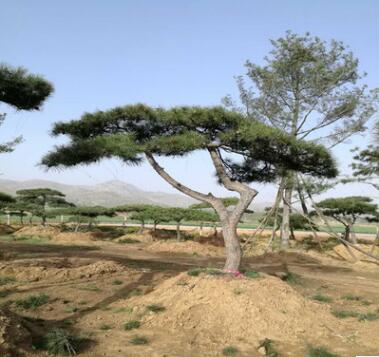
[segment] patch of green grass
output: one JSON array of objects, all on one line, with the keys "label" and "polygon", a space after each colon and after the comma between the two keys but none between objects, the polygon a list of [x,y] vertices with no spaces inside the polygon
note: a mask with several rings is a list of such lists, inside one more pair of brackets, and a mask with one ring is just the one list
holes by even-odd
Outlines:
[{"label": "patch of green grass", "polygon": [[124,330],[129,330],[138,329],[141,325],[140,321],[136,320],[132,320],[127,322],[124,324]]},{"label": "patch of green grass", "polygon": [[0,293],[0,298],[2,298],[7,297],[10,293],[11,295],[11,291],[9,290],[1,290]]},{"label": "patch of green grass", "polygon": [[354,317],[358,317],[359,315],[359,313],[355,311],[343,310],[335,310],[331,313],[336,317],[343,319],[344,318]]},{"label": "patch of green grass", "polygon": [[278,357],[279,355],[275,347],[274,343],[275,342],[270,339],[266,338],[260,342],[259,348],[263,347],[265,351],[265,355],[269,357]]},{"label": "patch of green grass", "polygon": [[149,340],[144,336],[136,335],[138,336],[134,336],[130,341],[131,344],[136,345],[145,345],[149,343]]},{"label": "patch of green grass", "polygon": [[244,272],[244,276],[251,279],[259,278],[260,276],[259,272],[251,270],[249,271]]},{"label": "patch of green grass", "polygon": [[82,300],[77,303],[80,305],[87,305],[88,303],[88,301],[84,300]]},{"label": "patch of green grass", "polygon": [[291,272],[288,272],[284,278],[282,279],[285,281],[290,284],[300,285],[302,284],[301,279],[299,275]]},{"label": "patch of green grass", "polygon": [[191,269],[186,273],[190,276],[198,276],[205,270],[202,268],[194,268],[192,269]]},{"label": "patch of green grass", "polygon": [[30,295],[24,299],[20,299],[15,301],[15,305],[20,308],[27,309],[36,309],[36,308],[45,304],[49,302],[49,296],[44,293],[40,293],[42,294],[34,295]]},{"label": "patch of green grass", "polygon": [[134,289],[133,289],[129,292],[128,296],[139,296],[143,294],[142,290],[138,288]]},{"label": "patch of green grass", "polygon": [[366,300],[362,297],[357,295],[349,294],[345,294],[347,295],[342,296],[342,299],[349,301],[356,301],[361,303],[362,305],[367,306],[371,304],[370,302]]},{"label": "patch of green grass", "polygon": [[233,346],[228,346],[224,348],[222,352],[224,356],[234,356],[238,354],[239,353],[239,349],[237,347]]},{"label": "patch of green grass", "polygon": [[127,313],[131,314],[133,312],[133,308],[129,307],[120,307],[122,308],[117,308],[113,311],[116,313]]},{"label": "patch of green grass", "polygon": [[358,319],[360,321],[372,321],[377,320],[379,319],[379,315],[376,313],[368,312],[370,313],[359,314]]},{"label": "patch of green grass", "polygon": [[117,241],[118,243],[123,244],[131,244],[140,243],[142,242],[136,239],[128,238],[123,238],[125,239],[121,239]]},{"label": "patch of green grass", "polygon": [[17,280],[13,277],[7,276],[0,276],[0,286],[15,282]]},{"label": "patch of green grass", "polygon": [[333,353],[332,353],[325,348],[323,347],[311,347],[308,349],[307,356],[308,357],[338,357],[338,355]]},{"label": "patch of green grass", "polygon": [[240,288],[235,288],[234,290],[233,288],[233,293],[236,295],[240,295],[244,293],[245,291],[244,289]]},{"label": "patch of green grass", "polygon": [[324,303],[328,303],[332,302],[332,298],[331,298],[328,296],[327,296],[319,293],[314,295],[313,294],[312,299],[317,301],[320,302]]},{"label": "patch of green grass", "polygon": [[80,286],[76,288],[80,290],[81,290],[97,292],[101,292],[102,290],[95,285],[97,284],[91,283],[84,286]]},{"label": "patch of green grass", "polygon": [[71,356],[76,354],[79,350],[79,345],[82,340],[78,337],[71,334],[63,329],[55,328],[49,333],[44,337],[43,346],[49,353],[56,355],[67,355]]},{"label": "patch of green grass", "polygon": [[226,273],[222,271],[222,270],[214,268],[195,268],[191,269],[186,273],[190,276],[198,276],[202,273],[204,273],[210,275],[222,275]]},{"label": "patch of green grass", "polygon": [[117,279],[112,281],[112,285],[122,285],[123,283],[123,281]]},{"label": "patch of green grass", "polygon": [[99,328],[101,330],[106,331],[111,329],[114,328],[110,325],[104,323],[100,325]]},{"label": "patch of green grass", "polygon": [[74,313],[80,310],[76,307],[74,306],[67,306],[64,310],[65,312],[70,313]]},{"label": "patch of green grass", "polygon": [[149,304],[151,305],[147,305],[146,309],[147,307],[148,310],[156,313],[165,311],[166,309],[165,307],[160,304]]}]

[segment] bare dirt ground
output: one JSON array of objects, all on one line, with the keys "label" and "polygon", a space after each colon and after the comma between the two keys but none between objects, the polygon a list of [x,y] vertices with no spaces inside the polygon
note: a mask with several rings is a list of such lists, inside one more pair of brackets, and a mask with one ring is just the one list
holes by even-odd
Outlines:
[{"label": "bare dirt ground", "polygon": [[[192,254],[190,250],[177,253],[179,242],[135,242],[124,244],[89,239],[86,243],[73,245],[71,240],[52,241],[47,244],[29,244],[21,242],[0,242],[0,249],[4,258],[0,263],[0,278],[9,278],[0,282],[0,302],[5,308],[0,315],[0,356],[48,356],[47,352],[37,348],[42,336],[58,326],[83,337],[87,341],[79,356],[89,357],[148,356],[165,357],[223,356],[223,349],[234,345],[239,351],[237,356],[253,357],[268,355],[260,345],[261,340],[270,339],[280,356],[306,357],[309,346],[322,346],[340,356],[379,355],[378,331],[379,319],[375,319],[379,312],[379,265],[367,262],[352,263],[313,251],[305,252],[270,253],[246,258],[242,268],[259,272],[258,276],[239,278],[215,274],[210,270],[189,275],[188,271],[197,267],[221,268],[224,258],[218,254]],[[19,301],[40,294],[46,294],[48,300],[36,308],[27,308]],[[158,244],[174,244],[177,248],[153,249]],[[342,318],[335,312],[347,311],[353,316]],[[284,275],[289,281],[280,280]]]}]

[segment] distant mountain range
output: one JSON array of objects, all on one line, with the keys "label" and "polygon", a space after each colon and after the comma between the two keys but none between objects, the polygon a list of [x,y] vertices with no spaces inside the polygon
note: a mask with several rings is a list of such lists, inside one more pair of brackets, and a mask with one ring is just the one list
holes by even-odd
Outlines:
[{"label": "distant mountain range", "polygon": [[[70,185],[44,180],[31,180],[21,181],[0,179],[0,192],[4,192],[15,196],[17,190],[33,188],[48,188],[57,190],[65,194],[68,201],[78,205],[100,205],[106,207],[112,207],[120,205],[136,203],[153,204],[165,206],[182,207],[187,207],[192,204],[198,202],[191,198],[181,194],[174,194],[162,192],[151,192],[142,190],[135,186],[118,180],[108,181],[100,184],[92,185]],[[254,202],[250,209],[257,211],[263,211],[265,207],[270,206],[272,203],[264,202]]]},{"label": "distant mountain range", "polygon": [[107,207],[112,207],[125,204],[137,203],[152,204],[167,206],[186,207],[196,202],[196,201],[184,195],[178,194],[173,194],[161,192],[151,192],[142,190],[135,186],[121,181],[114,180],[91,186],[83,185],[71,185],[59,183],[51,181],[41,180],[37,180],[17,181],[0,179],[0,191],[14,196],[17,190],[33,188],[48,188],[57,190],[65,194],[68,201],[78,205],[99,205]]}]

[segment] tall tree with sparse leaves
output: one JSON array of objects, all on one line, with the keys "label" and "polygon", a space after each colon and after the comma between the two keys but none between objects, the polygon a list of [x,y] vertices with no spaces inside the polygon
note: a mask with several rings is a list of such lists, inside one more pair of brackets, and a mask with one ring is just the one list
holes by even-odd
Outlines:
[{"label": "tall tree with sparse leaves", "polygon": [[[84,114],[80,119],[65,123],[54,124],[53,135],[66,135],[71,139],[68,144],[57,147],[42,159],[42,163],[46,168],[59,167],[68,167],[89,164],[113,157],[120,158],[125,164],[134,165],[139,164],[145,158],[152,168],[167,182],[181,192],[193,198],[211,205],[219,215],[226,249],[226,257],[225,270],[238,270],[242,255],[240,243],[236,230],[239,220],[258,192],[246,183],[254,181],[270,181],[288,169],[314,175],[333,177],[337,173],[334,162],[328,151],[322,146],[295,140],[282,132],[258,122],[254,122],[242,115],[219,107],[176,107],[171,109],[153,108],[140,104],[114,108],[110,110]],[[228,210],[223,203],[222,199],[211,193],[204,193],[194,190],[173,178],[157,161],[157,156],[180,157],[195,151],[203,151],[209,154],[217,175],[218,182],[227,189],[238,193],[239,199],[232,210]],[[233,161],[238,156],[239,160]]]},{"label": "tall tree with sparse leaves", "polygon": [[[313,37],[307,32],[303,37],[288,31],[285,36],[271,41],[272,50],[266,58],[263,66],[247,61],[246,65],[247,75],[236,78],[240,96],[240,105],[229,96],[224,99],[225,105],[245,114],[253,120],[258,120],[287,133],[295,138],[315,141],[333,147],[345,141],[354,134],[365,130],[367,121],[377,112],[378,98],[378,89],[368,91],[367,86],[359,83],[362,78],[358,68],[358,61],[342,42],[333,40],[328,44],[317,37]],[[283,217],[281,230],[282,246],[287,248],[290,232],[290,218],[292,197],[294,190],[303,189],[293,172],[287,171],[280,181],[279,188],[283,203]],[[300,199],[305,200],[301,194]]]}]

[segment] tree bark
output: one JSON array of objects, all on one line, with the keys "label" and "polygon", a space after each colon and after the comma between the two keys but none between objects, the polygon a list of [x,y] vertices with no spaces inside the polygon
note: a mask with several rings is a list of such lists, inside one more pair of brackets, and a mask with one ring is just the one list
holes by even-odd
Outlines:
[{"label": "tree bark", "polygon": [[281,231],[281,248],[284,249],[288,249],[289,247],[290,231],[290,222],[291,206],[290,206],[292,198],[292,187],[286,186],[284,193],[283,210],[282,220]]},{"label": "tree bark", "polygon": [[181,239],[180,224],[180,222],[177,222],[176,227],[176,232],[177,240],[180,241]]}]

